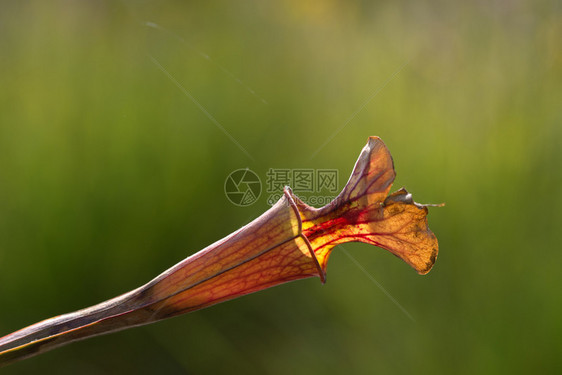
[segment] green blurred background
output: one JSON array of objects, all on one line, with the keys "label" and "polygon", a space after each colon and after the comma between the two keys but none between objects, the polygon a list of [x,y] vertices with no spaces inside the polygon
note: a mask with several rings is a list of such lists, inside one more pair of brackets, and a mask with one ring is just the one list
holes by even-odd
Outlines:
[{"label": "green blurred background", "polygon": [[[446,202],[446,208],[430,208],[429,222],[440,241],[440,255],[432,272],[423,278],[388,253],[364,244],[348,244],[346,250],[415,318],[413,322],[337,247],[331,256],[327,285],[314,278],[288,284],[166,321],[80,342],[2,369],[3,374],[40,373],[73,374],[124,373],[263,374],[560,373],[562,369],[561,233],[562,225],[562,6],[556,1],[435,2],[285,1],[276,2],[70,1],[2,1],[0,12],[0,336],[42,319],[88,306],[141,285],[171,265],[240,227],[267,209],[266,195],[249,208],[233,206],[222,190],[226,176],[235,169],[249,167],[264,180],[268,168],[338,168],[341,188],[369,135],[380,135],[393,154],[398,175],[394,189],[405,185],[418,202]],[[156,59],[251,155],[249,159],[151,60]],[[346,126],[312,158],[313,153],[347,122]]]}]

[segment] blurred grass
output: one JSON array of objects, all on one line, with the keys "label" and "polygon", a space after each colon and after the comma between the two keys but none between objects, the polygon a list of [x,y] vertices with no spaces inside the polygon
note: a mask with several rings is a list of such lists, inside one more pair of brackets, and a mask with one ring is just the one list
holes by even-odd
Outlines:
[{"label": "blurred grass", "polygon": [[[142,284],[171,265],[234,230],[268,208],[263,194],[257,204],[243,209],[229,204],[223,193],[224,178],[234,169],[249,167],[264,179],[268,168],[339,168],[341,187],[368,135],[380,135],[393,153],[398,176],[395,187],[406,186],[420,202],[447,202],[446,208],[430,209],[430,225],[440,240],[441,252],[434,270],[423,278],[387,253],[360,243],[346,248],[416,318],[413,323],[336,247],[330,263],[327,285],[311,280],[292,283],[161,323],[75,344],[6,368],[3,373],[271,373],[559,373],[562,332],[560,286],[562,131],[562,8],[555,2],[387,2],[287,1],[275,3],[136,1],[116,2],[2,2],[0,12],[0,335],[45,318],[91,305]],[[250,160],[150,61],[153,55],[256,159]],[[314,159],[309,157],[378,89],[382,89]],[[146,27],[147,20],[163,28]]]}]

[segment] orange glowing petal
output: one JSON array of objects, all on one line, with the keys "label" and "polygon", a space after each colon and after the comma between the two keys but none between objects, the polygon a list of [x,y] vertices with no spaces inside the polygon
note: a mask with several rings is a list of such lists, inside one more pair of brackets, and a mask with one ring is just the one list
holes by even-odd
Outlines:
[{"label": "orange glowing petal", "polygon": [[428,212],[427,207],[413,202],[411,195],[403,188],[387,197],[395,176],[392,158],[384,143],[377,137],[370,137],[368,143],[362,151],[351,176],[343,191],[332,203],[319,209],[311,208],[297,199],[297,203],[303,222],[303,233],[309,240],[322,268],[326,270],[328,258],[333,247],[338,244],[352,241],[369,243],[388,250],[405,261],[421,274],[429,272],[435,262],[438,251],[438,243],[434,234],[429,230],[426,217]]}]

